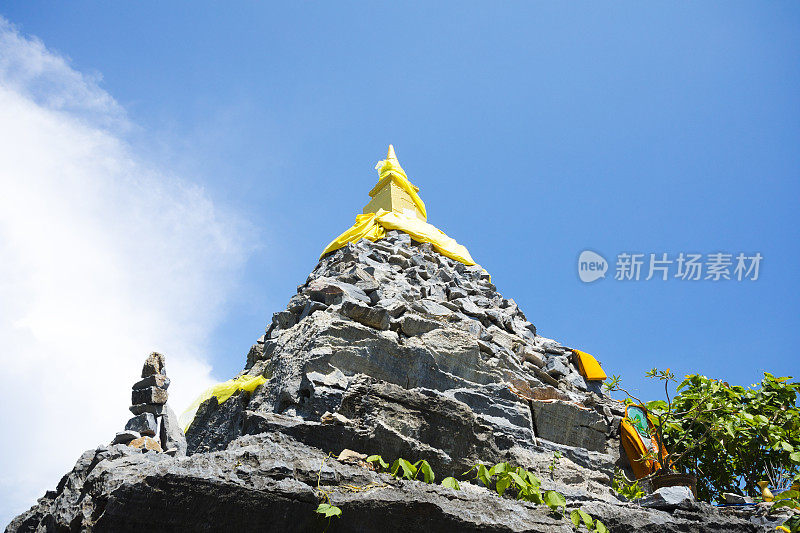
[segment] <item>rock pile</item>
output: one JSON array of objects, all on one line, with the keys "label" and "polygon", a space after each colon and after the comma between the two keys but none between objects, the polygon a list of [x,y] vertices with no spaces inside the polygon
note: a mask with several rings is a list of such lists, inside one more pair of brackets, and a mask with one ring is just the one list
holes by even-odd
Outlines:
[{"label": "rock pile", "polygon": [[[292,417],[304,424],[332,419],[324,414],[376,418],[402,441],[417,440],[420,447],[429,445],[437,427],[420,435],[411,430],[410,421],[385,420],[373,404],[364,412],[350,413],[355,391],[367,395],[394,385],[403,391],[420,390],[431,400],[464,406],[480,425],[490,428],[491,439],[501,451],[518,446],[538,446],[561,451],[578,463],[610,473],[619,459],[618,426],[623,407],[603,394],[597,382],[586,382],[573,362],[571,349],[539,334],[513,299],[503,298],[482,266],[467,266],[435,252],[429,244],[416,243],[407,234],[391,230],[383,240],[352,243],[323,258],[282,312],[275,313],[267,331],[249,351],[246,367],[247,374],[262,374],[270,380],[249,399],[240,399],[222,407],[212,403],[201,408],[188,436],[190,451],[223,449],[233,438],[271,423],[277,414]],[[442,466],[479,457],[455,457],[446,452],[441,456]],[[355,427],[368,425],[365,418],[352,421]],[[338,443],[347,448],[347,438]]]},{"label": "rock pile", "polygon": [[[497,496],[479,484],[465,481],[463,474],[478,462],[488,464],[509,461],[539,475],[543,488],[561,491],[571,508],[581,507],[615,531],[667,532],[698,531],[752,532],[773,530],[777,519],[737,510],[723,510],[670,493],[653,496],[646,507],[623,501],[610,488],[614,467],[629,467],[620,451],[619,428],[624,406],[581,377],[568,347],[540,335],[513,299],[502,297],[483,268],[452,261],[403,233],[389,232],[384,239],[347,245],[323,258],[282,311],[275,313],[263,336],[250,348],[243,373],[268,379],[252,393],[240,391],[221,403],[214,396],[200,406],[186,436],[187,457],[177,458],[164,453],[146,453],[123,444],[134,433],[120,433],[114,443],[85,453],[60,484],[9,525],[7,531],[67,530],[138,531],[150,529],[208,531],[270,528],[277,531],[364,531],[408,529],[431,531],[574,531],[570,521],[542,506]],[[133,417],[126,428],[152,440],[160,416],[161,447],[181,453],[167,401],[163,358],[151,356],[133,393]],[[366,467],[362,458],[373,453],[388,459],[428,460],[439,481],[450,475],[461,479],[461,490],[392,478]],[[328,523],[314,512],[322,490],[342,511],[342,516]]]},{"label": "rock pile", "polygon": [[124,431],[117,433],[111,444],[125,444],[134,448],[165,452],[170,455],[186,455],[186,440],[175,413],[167,403],[170,380],[166,375],[164,355],[153,351],[146,359],[141,374],[142,379],[132,385],[132,404],[129,410],[135,415],[126,422]]}]

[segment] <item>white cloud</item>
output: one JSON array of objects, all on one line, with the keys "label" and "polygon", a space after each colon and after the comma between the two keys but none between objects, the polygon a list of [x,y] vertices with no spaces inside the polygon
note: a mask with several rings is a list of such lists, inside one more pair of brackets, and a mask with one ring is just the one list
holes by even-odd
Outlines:
[{"label": "white cloud", "polygon": [[170,401],[178,411],[213,381],[204,355],[207,336],[220,317],[221,308],[244,258],[242,225],[215,206],[202,189],[136,156],[122,136],[129,126],[123,109],[98,84],[98,78],[81,74],[37,40],[23,36],[0,17],[0,395],[0,425],[4,436],[0,444],[0,523],[30,506],[68,470],[83,450],[108,442],[127,420],[130,390],[146,355],[153,349],[167,354],[167,369],[172,381]]}]

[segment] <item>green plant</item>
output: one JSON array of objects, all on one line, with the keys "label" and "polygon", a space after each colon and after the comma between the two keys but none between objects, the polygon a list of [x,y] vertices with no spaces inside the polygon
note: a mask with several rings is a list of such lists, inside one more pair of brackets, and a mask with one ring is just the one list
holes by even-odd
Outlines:
[{"label": "green plant", "polygon": [[[666,401],[643,402],[621,387],[619,376],[613,376],[606,386],[608,390],[622,392],[632,399],[646,406],[656,429],[656,438],[669,453],[661,463],[683,472],[694,473],[698,479],[697,488],[698,498],[709,501],[719,498],[723,492],[743,492],[758,496],[757,482],[767,476],[783,482],[797,474],[800,463],[800,410],[797,405],[800,383],[792,382],[790,377],[777,378],[766,372],[761,382],[748,389],[696,374],[688,375],[677,387],[678,394],[671,400],[668,386],[677,382],[670,370],[662,371],[653,368],[646,376],[664,381]],[[657,458],[651,455],[643,459]]]},{"label": "green plant", "polygon": [[[435,479],[435,475],[429,463],[425,460],[420,460],[414,463],[402,458],[397,458],[391,466],[390,472],[393,477],[402,478],[409,480],[415,480],[420,473],[422,472],[424,483],[433,483]],[[372,455],[367,458],[367,462],[377,464],[379,469],[389,469],[389,464],[379,455]]]},{"label": "green plant", "polygon": [[320,503],[317,508],[315,512],[323,515],[329,518],[335,516],[341,516],[341,510],[339,507],[332,505],[328,503]]},{"label": "green plant", "polygon": [[[776,495],[770,508],[770,513],[774,512],[782,508],[787,507],[791,509],[800,509],[800,492],[793,490],[787,490]],[[783,530],[792,533],[800,532],[800,515],[793,515],[786,520],[782,526]]]},{"label": "green plant", "polygon": [[552,458],[548,468],[550,472],[550,476],[552,481],[554,478],[554,474],[556,466],[558,462],[562,457],[562,453],[559,451],[555,451]]},{"label": "green plant", "polygon": [[575,509],[570,514],[570,519],[574,526],[579,529],[581,524],[584,524],[589,531],[594,530],[598,533],[607,533],[608,529],[603,523],[598,520],[593,520],[591,516],[581,509]]},{"label": "green plant", "polygon": [[[510,494],[521,500],[547,506],[553,511],[559,513],[563,516],[566,512],[566,498],[558,492],[551,490],[541,491],[541,480],[523,467],[515,467],[506,462],[489,467],[479,463],[463,474],[475,473],[475,478],[502,497]],[[402,458],[396,459],[391,465],[378,454],[367,457],[366,461],[374,466],[379,471],[386,471],[395,478],[422,481],[426,483],[434,483],[435,475],[429,463],[424,458],[414,463]],[[601,521],[593,519],[581,509],[572,512],[579,512],[582,521],[571,520],[577,529],[582,524],[586,526],[587,530],[602,533],[609,531]],[[455,490],[460,490],[459,481],[451,476],[443,479],[440,485]],[[561,458],[560,452],[555,452],[550,469],[552,474],[557,460]],[[340,513],[325,516],[338,516],[342,513]],[[417,479],[421,473],[422,480]],[[319,507],[317,512],[321,512]]]},{"label": "green plant", "polygon": [[460,486],[457,480],[453,477],[446,477],[446,478],[442,480],[441,484],[442,486],[456,490],[460,490]]},{"label": "green plant", "polygon": [[778,526],[776,529],[784,532],[785,533],[796,533],[800,532],[800,515],[794,515],[787,519],[782,526]]},{"label": "green plant", "polygon": [[328,457],[324,458],[321,464],[318,474],[317,485],[316,489],[318,494],[321,495],[324,501],[319,503],[318,507],[316,508],[315,512],[329,519],[324,531],[326,531],[330,524],[331,517],[340,517],[342,513],[341,509],[331,503],[330,497],[330,493],[321,488],[321,474],[324,467],[325,461],[330,455],[329,453]]},{"label": "green plant", "polygon": [[[552,510],[559,513],[563,516],[566,511],[566,498],[557,491],[549,490],[542,492],[541,487],[541,481],[529,471],[521,467],[515,467],[504,461],[488,468],[483,464],[474,465],[465,475],[475,472],[475,478],[491,490],[495,490],[498,495],[502,497],[507,494],[516,494],[516,498],[538,504],[546,505]],[[592,520],[590,516],[582,510],[579,511],[589,519],[582,522],[588,530],[602,533],[608,531],[605,525],[598,520]],[[580,522],[576,524],[573,519],[574,526],[579,528]]]},{"label": "green plant", "polygon": [[[678,387],[679,395],[673,400],[673,408],[679,412],[696,411],[701,404],[707,416],[696,420],[686,417],[664,425],[664,438],[667,444],[684,457],[684,463],[698,473],[698,496],[702,499],[719,499],[720,493],[744,491],[754,496],[760,494],[756,484],[760,479],[769,478],[777,490],[786,489],[790,479],[798,474],[800,463],[800,410],[797,405],[800,383],[790,381],[789,377],[777,378],[766,372],[761,382],[748,389],[698,375],[689,375]],[[712,431],[714,439],[702,439],[699,445],[690,447],[689,443]]]},{"label": "green plant", "polygon": [[612,480],[612,486],[613,490],[628,500],[635,500],[642,497],[646,494],[639,485],[639,481],[629,482],[622,471],[616,467],[614,476]]}]

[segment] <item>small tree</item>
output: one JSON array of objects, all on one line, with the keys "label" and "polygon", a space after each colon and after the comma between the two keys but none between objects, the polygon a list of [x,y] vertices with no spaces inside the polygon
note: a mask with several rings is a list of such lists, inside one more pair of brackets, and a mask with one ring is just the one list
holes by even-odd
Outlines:
[{"label": "small tree", "polygon": [[668,385],[677,382],[670,370],[662,371],[653,368],[646,376],[664,381],[666,401],[643,402],[621,387],[619,377],[615,375],[606,386],[609,390],[622,392],[632,399],[646,406],[652,417],[658,442],[668,451],[668,456],[660,463],[697,476],[698,498],[706,500],[718,499],[722,492],[747,492],[754,496],[759,494],[756,483],[768,477],[789,480],[797,474],[800,463],[800,412],[797,405],[800,383],[791,383],[789,378],[776,378],[768,372],[757,388],[749,389],[695,374],[687,376],[677,387],[679,394],[671,400]]},{"label": "small tree", "polygon": [[[709,402],[711,394],[700,397],[694,405],[684,405],[680,402],[676,403],[670,396],[669,385],[678,382],[669,368],[662,371],[654,368],[646,373],[647,377],[660,380],[664,383],[665,400],[644,402],[621,386],[621,377],[613,376],[606,385],[607,391],[620,391],[628,397],[627,401],[634,400],[647,408],[648,415],[655,428],[655,437],[660,449],[667,451],[664,457],[659,456],[659,450],[653,450],[640,460],[656,460],[660,466],[659,470],[647,477],[668,473],[674,468],[682,472],[697,474],[697,464],[693,462],[690,452],[701,446],[721,429],[716,421],[719,416],[733,413],[733,407]],[[677,431],[686,423],[694,431]]]},{"label": "small tree", "polygon": [[714,407],[713,417],[706,421],[706,425],[713,425],[717,431],[716,438],[704,441],[698,446],[689,447],[685,445],[704,431],[703,425],[683,418],[665,427],[664,434],[667,444],[684,456],[698,474],[698,495],[706,500],[718,499],[722,492],[743,492],[756,496],[760,494],[756,484],[760,480],[769,479],[775,488],[784,489],[798,472],[800,461],[800,411],[797,405],[800,383],[791,382],[789,377],[777,378],[766,372],[760,383],[753,388],[748,389],[698,375],[688,375],[678,388],[680,393],[673,402],[674,409],[685,411],[695,409],[701,404]]}]

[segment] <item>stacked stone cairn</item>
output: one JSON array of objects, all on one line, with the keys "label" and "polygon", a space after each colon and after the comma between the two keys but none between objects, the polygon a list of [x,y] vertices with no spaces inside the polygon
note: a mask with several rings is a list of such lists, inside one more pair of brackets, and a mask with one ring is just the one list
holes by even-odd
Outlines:
[{"label": "stacked stone cairn", "polygon": [[132,385],[132,404],[129,409],[135,415],[126,422],[124,431],[117,433],[111,444],[126,444],[131,447],[181,456],[186,455],[186,440],[175,413],[167,403],[170,380],[166,375],[164,355],[153,351],[146,359],[141,374],[141,379]]}]

